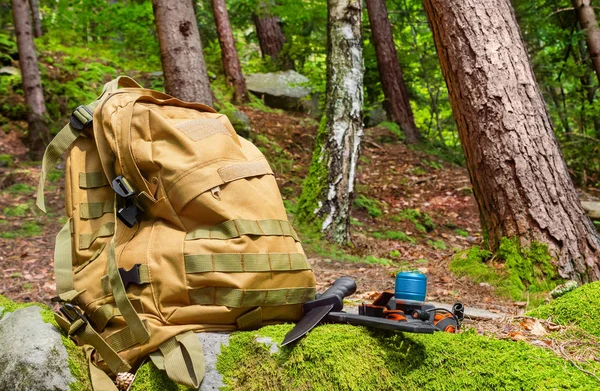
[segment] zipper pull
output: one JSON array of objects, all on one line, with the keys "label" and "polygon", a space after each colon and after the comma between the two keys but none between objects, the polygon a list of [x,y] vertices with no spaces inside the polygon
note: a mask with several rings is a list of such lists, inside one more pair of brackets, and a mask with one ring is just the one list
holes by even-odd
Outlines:
[{"label": "zipper pull", "polygon": [[215,199],[220,200],[221,198],[221,190],[220,186],[216,186],[210,190],[212,195]]}]

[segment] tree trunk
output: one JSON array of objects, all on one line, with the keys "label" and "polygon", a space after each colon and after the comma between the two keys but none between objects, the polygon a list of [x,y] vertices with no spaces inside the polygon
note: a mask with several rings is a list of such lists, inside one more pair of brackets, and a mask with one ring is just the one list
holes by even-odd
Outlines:
[{"label": "tree trunk", "polygon": [[165,82],[165,89],[168,94],[186,101],[195,101],[212,106],[213,99],[196,20],[192,0],[153,0],[153,7]]},{"label": "tree trunk", "polygon": [[558,146],[540,90],[535,80],[509,0],[424,0],[427,15],[430,22],[442,69],[447,85],[475,196],[479,207],[483,229],[491,249],[497,249],[501,236],[518,237],[524,247],[535,241],[547,244],[551,253],[557,260],[559,273],[563,277],[585,282],[600,279],[600,240],[594,227],[582,208]]},{"label": "tree trunk", "polygon": [[33,32],[35,37],[37,38],[42,36],[43,35],[40,16],[39,5],[38,0],[29,0],[31,11],[33,23]]},{"label": "tree trunk", "polygon": [[591,0],[572,0],[572,3],[576,10],[578,22],[583,30],[585,30],[585,35],[588,49],[592,64],[599,82],[600,84],[600,29],[597,22],[594,10],[591,5]]},{"label": "tree trunk", "polygon": [[28,145],[30,158],[37,160],[43,156],[45,145],[49,138],[48,127],[45,118],[46,114],[46,110],[36,50],[33,40],[33,35],[28,3],[27,0],[12,0],[13,15],[19,55],[19,64],[21,72],[23,88],[26,102],[28,109]]},{"label": "tree trunk", "polygon": [[249,101],[248,93],[238,56],[226,6],[225,0],[212,0],[212,5],[222,56],[223,66],[228,82],[234,89],[234,94],[233,99],[234,103],[239,104],[245,103]]},{"label": "tree trunk", "polygon": [[278,65],[284,69],[294,69],[293,61],[287,57],[281,58],[281,52],[286,41],[286,39],[281,26],[279,17],[271,14],[270,7],[270,2],[260,1],[257,13],[253,14],[253,18],[260,47],[263,58],[268,56]]},{"label": "tree trunk", "polygon": [[349,243],[349,229],[350,209],[353,197],[355,177],[363,128],[362,116],[363,98],[363,77],[364,71],[362,49],[361,22],[361,0],[328,0],[327,88],[325,111],[319,130],[309,173],[303,184],[303,191],[299,201],[299,219],[306,223],[320,222],[320,228],[328,239],[340,244]]},{"label": "tree trunk", "polygon": [[392,30],[384,0],[367,0],[366,2],[377,60],[382,87],[387,103],[386,107],[390,113],[391,117],[400,127],[404,131],[406,138],[406,143],[411,144],[415,144],[422,140],[422,136],[416,126],[412,110],[409,102],[407,89],[404,80],[398,57],[393,39]]}]

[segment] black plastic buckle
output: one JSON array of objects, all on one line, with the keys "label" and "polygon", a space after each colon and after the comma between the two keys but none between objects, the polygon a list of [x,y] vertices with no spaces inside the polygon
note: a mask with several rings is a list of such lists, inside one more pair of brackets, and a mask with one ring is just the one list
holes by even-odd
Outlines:
[{"label": "black plastic buckle", "polygon": [[120,196],[125,199],[127,199],[135,195],[136,191],[134,187],[130,184],[126,178],[121,175],[112,180],[112,187],[116,194]]},{"label": "black plastic buckle", "polygon": [[124,201],[125,205],[117,210],[117,216],[121,222],[123,222],[127,227],[131,228],[137,223],[137,218],[143,211],[133,202],[132,197],[134,197],[137,192],[135,188],[130,184],[126,178],[122,176],[117,176],[112,182],[112,187],[116,194],[120,196]]},{"label": "black plastic buckle", "polygon": [[117,216],[121,222],[123,222],[128,228],[132,228],[137,222],[137,217],[143,212],[133,203],[126,200],[126,206],[118,209]]},{"label": "black plastic buckle", "polygon": [[141,264],[135,264],[129,271],[123,268],[119,268],[119,273],[123,282],[125,289],[131,284],[141,285],[142,283],[140,279],[140,275],[139,268]]},{"label": "black plastic buckle", "polygon": [[72,128],[78,131],[81,131],[86,128],[92,125],[93,119],[93,114],[90,109],[83,105],[81,105],[74,110],[69,118],[69,122]]},{"label": "black plastic buckle", "polygon": [[66,317],[68,321],[72,324],[79,319],[83,321],[83,322],[77,329],[70,331],[70,335],[75,334],[83,327],[90,323],[89,322],[85,315],[78,310],[73,304],[69,303],[64,303],[60,308],[60,312]]}]

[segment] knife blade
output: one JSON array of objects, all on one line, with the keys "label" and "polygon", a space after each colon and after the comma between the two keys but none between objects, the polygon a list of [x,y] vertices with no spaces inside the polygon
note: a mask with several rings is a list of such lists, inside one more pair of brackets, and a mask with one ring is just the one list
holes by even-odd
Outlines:
[{"label": "knife blade", "polygon": [[329,288],[315,300],[304,303],[303,308],[305,315],[296,325],[291,331],[286,334],[281,346],[285,346],[294,342],[302,337],[313,328],[331,311],[341,311],[343,308],[343,298],[350,295],[356,291],[356,284],[352,278],[345,276],[336,280],[330,288]]}]

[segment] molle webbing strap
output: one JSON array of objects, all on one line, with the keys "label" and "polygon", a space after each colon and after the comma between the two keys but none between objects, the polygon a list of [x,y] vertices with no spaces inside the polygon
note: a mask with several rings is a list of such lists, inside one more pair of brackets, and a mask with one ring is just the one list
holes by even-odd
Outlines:
[{"label": "molle webbing strap", "polygon": [[236,238],[245,235],[274,236],[291,236],[296,241],[300,240],[291,225],[287,220],[252,220],[236,219],[230,220],[213,227],[196,229],[186,235],[186,240],[207,239],[227,239]]},{"label": "molle webbing strap", "polygon": [[[143,284],[149,283],[150,279],[149,270],[147,265],[141,264],[138,269],[139,271],[139,282]],[[101,277],[101,284],[103,289],[105,293],[110,293],[111,291],[111,287],[108,275],[104,275],[106,276]]]},{"label": "molle webbing strap", "polygon": [[[121,315],[120,311],[114,304],[110,303],[102,305],[92,312],[88,317],[92,322],[97,330],[101,331],[105,328],[107,324],[113,317]],[[130,301],[138,313],[144,313],[143,306],[140,299],[131,299]]]},{"label": "molle webbing strap", "polygon": [[79,175],[79,187],[83,189],[87,189],[103,187],[109,185],[109,182],[106,176],[103,172],[80,172]]},{"label": "molle webbing strap", "polygon": [[310,269],[306,256],[301,253],[268,253],[264,254],[252,253],[219,253],[217,254],[203,254],[185,255],[185,268],[187,273],[224,272],[228,273],[243,272],[260,272],[283,271],[306,270]]},{"label": "molle webbing strap", "polygon": [[[110,335],[105,338],[106,343],[116,352],[120,352],[129,348],[137,344],[136,338],[133,333],[130,327],[126,327]],[[147,325],[145,321],[142,321],[143,325],[146,327]]]},{"label": "molle webbing strap", "polygon": [[103,225],[96,231],[92,233],[88,234],[81,234],[80,237],[79,249],[84,250],[90,248],[94,241],[99,237],[106,237],[110,236],[114,234],[115,224],[114,222],[110,222]]},{"label": "molle webbing strap", "polygon": [[169,378],[175,382],[184,385],[197,389],[204,378],[205,372],[205,364],[203,351],[197,335],[191,331],[189,331],[171,338],[159,345],[159,351],[150,353],[150,357],[158,369],[165,370]]},{"label": "molle webbing strap", "polygon": [[113,212],[114,208],[114,202],[112,199],[104,202],[86,203],[79,203],[80,215],[80,219],[91,219],[98,218],[102,216],[106,213]]},{"label": "molle webbing strap", "polygon": [[120,391],[116,386],[112,379],[101,369],[96,366],[93,361],[93,355],[96,350],[90,345],[84,345],[83,349],[88,361],[89,372],[91,384],[94,391]]},{"label": "molle webbing strap", "polygon": [[61,294],[73,290],[72,252],[71,239],[71,232],[70,228],[71,222],[70,218],[65,224],[58,234],[55,241],[54,264],[56,283],[56,289],[58,294]]},{"label": "molle webbing strap", "polygon": [[232,307],[281,306],[279,305],[298,304],[303,303],[314,297],[316,292],[316,288],[297,288],[275,289],[242,289],[219,287],[209,287],[205,288],[195,289],[188,290],[191,304],[208,305],[220,305]]},{"label": "molle webbing strap", "polygon": [[136,342],[143,343],[149,339],[150,335],[144,324],[142,322],[128,297],[118,269],[115,251],[115,236],[113,236],[109,245],[108,266],[108,273],[110,285],[116,304],[128,326],[131,330]]},{"label": "molle webbing strap", "polygon": [[109,345],[93,328],[90,324],[85,322],[81,319],[78,319],[71,323],[66,319],[55,313],[55,319],[61,328],[67,332],[69,336],[73,336],[85,344],[93,346],[97,351],[113,373],[129,371],[131,368]]},{"label": "molle webbing strap", "polygon": [[250,311],[240,316],[235,320],[239,330],[245,331],[250,330],[256,330],[262,326],[262,312],[261,307],[256,307]]}]

